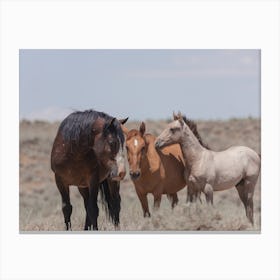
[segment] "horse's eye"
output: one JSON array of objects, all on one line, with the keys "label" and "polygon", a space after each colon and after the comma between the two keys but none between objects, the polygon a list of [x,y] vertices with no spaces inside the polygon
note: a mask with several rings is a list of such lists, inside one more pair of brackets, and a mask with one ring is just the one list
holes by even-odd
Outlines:
[{"label": "horse's eye", "polygon": [[117,142],[113,140],[112,140],[108,142],[112,150],[113,149],[117,149]]},{"label": "horse's eye", "polygon": [[145,147],[142,147],[141,152],[144,153],[145,151]]},{"label": "horse's eye", "polygon": [[175,129],[174,128],[170,128],[171,133],[174,133],[175,131]]}]

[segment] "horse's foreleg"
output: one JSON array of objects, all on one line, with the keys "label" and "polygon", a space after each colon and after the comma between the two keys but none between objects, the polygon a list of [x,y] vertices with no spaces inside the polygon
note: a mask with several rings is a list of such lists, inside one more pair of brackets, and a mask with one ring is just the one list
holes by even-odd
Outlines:
[{"label": "horse's foreleg", "polygon": [[71,222],[72,206],[70,202],[69,189],[69,185],[64,184],[61,178],[56,174],[55,173],[55,178],[56,184],[61,195],[62,199],[62,211],[64,216],[65,226],[66,230],[71,230]]},{"label": "horse's foreleg", "polygon": [[207,203],[209,204],[210,202],[213,206],[213,189],[212,185],[211,185],[207,183],[204,188],[203,192],[205,193]]},{"label": "horse's foreleg", "polygon": [[98,230],[97,220],[99,213],[99,209],[97,204],[97,200],[99,188],[99,185],[98,176],[93,176],[91,182],[90,181],[89,194],[89,198],[87,208],[87,212],[89,217],[90,225],[90,229],[94,230]]},{"label": "horse's foreleg", "polygon": [[175,193],[171,195],[172,197],[172,205],[171,203],[172,209],[178,204],[178,198],[177,193]]},{"label": "horse's foreleg", "polygon": [[200,198],[201,191],[199,190],[189,182],[189,184],[187,188],[187,198],[186,202],[189,203],[196,202],[197,199],[199,199],[200,203],[202,203],[201,196]]},{"label": "horse's foreleg", "polygon": [[151,216],[149,210],[148,202],[147,198],[147,194],[145,193],[140,192],[136,187],[136,192],[141,203],[142,208],[144,217],[149,217]]},{"label": "horse's foreleg", "polygon": [[90,226],[90,220],[87,209],[89,198],[89,190],[88,188],[84,188],[80,187],[82,188],[79,187],[78,189],[83,198],[84,202],[84,205],[86,213],[86,218],[85,223],[84,230],[88,230]]}]

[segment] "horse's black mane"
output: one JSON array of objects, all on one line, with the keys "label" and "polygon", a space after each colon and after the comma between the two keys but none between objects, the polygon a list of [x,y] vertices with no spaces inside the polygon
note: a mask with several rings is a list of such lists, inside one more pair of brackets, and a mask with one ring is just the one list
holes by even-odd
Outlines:
[{"label": "horse's black mane", "polygon": [[197,130],[197,124],[192,120],[185,117],[187,116],[183,116],[183,119],[184,121],[188,126],[196,137],[201,145],[207,149],[209,149],[208,145],[203,142],[200,135]]},{"label": "horse's black mane", "polygon": [[[93,142],[93,124],[97,119],[98,117],[105,120],[105,124],[103,130],[105,131],[107,126],[111,123],[113,117],[105,113],[92,110],[88,110],[84,111],[77,111],[72,113],[63,120],[59,127],[59,131],[60,131],[65,141],[78,146],[85,147],[89,147]],[[120,125],[118,121],[113,122],[113,129],[109,131],[116,135],[122,147],[124,143],[124,136]]]}]

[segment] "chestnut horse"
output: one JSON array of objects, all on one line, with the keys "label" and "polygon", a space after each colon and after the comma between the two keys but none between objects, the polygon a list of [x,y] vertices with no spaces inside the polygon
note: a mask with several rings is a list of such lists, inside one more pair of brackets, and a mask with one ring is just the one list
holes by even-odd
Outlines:
[{"label": "chestnut horse", "polygon": [[[177,192],[186,186],[184,175],[185,165],[180,146],[177,144],[169,146],[159,151],[155,150],[155,141],[156,137],[151,134],[145,134],[145,123],[142,122],[139,130],[133,129],[129,131],[126,128],[122,126],[123,130],[126,135],[126,143],[127,155],[130,171],[130,176],[134,184],[135,189],[142,206],[144,217],[150,217],[147,195],[149,193],[153,194],[154,200],[154,208],[159,208],[161,201],[162,194],[166,194],[171,201],[173,208],[178,202]],[[193,201],[193,198],[197,196],[199,192],[196,192],[190,188],[188,188],[188,200]],[[196,126],[192,121],[186,120],[190,125],[194,133],[201,142],[201,139],[197,131]]]},{"label": "chestnut horse", "polygon": [[98,230],[97,221],[99,211],[97,203],[97,197],[100,188],[102,201],[105,204],[109,216],[116,226],[119,224],[120,201],[119,188],[119,182],[125,175],[125,171],[123,161],[123,152],[124,136],[120,125],[125,123],[127,119],[118,121],[118,120],[104,113],[91,110],[82,112],[74,112],[64,119],[60,125],[54,142],[51,154],[51,168],[55,174],[55,181],[62,198],[62,212],[63,212],[66,230],[71,230],[71,220],[72,206],[70,202],[69,190],[69,186],[73,185],[77,186],[84,200],[84,204],[86,212],[85,230],[91,229]]},{"label": "chestnut horse", "polygon": [[158,149],[169,145],[180,144],[184,158],[186,162],[185,171],[186,180],[187,184],[191,183],[196,189],[205,193],[207,201],[213,203],[213,191],[219,191],[228,189],[236,186],[240,198],[244,205],[247,217],[252,224],[254,223],[253,214],[253,198],[255,186],[259,176],[261,162],[260,157],[256,152],[249,148],[244,146],[234,146],[222,151],[217,152],[206,149],[201,145],[188,125],[183,119],[181,112],[177,115],[174,114],[174,120],[157,138],[155,145]]}]

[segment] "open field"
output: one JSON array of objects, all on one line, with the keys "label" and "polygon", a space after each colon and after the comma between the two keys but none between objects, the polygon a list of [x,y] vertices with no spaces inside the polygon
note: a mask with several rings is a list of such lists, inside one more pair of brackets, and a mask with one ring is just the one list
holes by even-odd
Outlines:
[{"label": "open field", "polygon": [[[121,213],[119,231],[173,231],[206,230],[233,231],[238,230],[259,231],[261,227],[261,206],[260,177],[255,190],[254,203],[255,226],[251,226],[245,215],[245,211],[235,188],[228,190],[214,193],[214,207],[208,207],[202,194],[202,204],[198,203],[194,204],[189,211],[186,205],[186,188],[179,192],[179,204],[172,210],[169,202],[164,195],[160,209],[155,212],[152,208],[152,195],[149,196],[149,204],[152,216],[151,218],[143,218],[141,206],[134,189],[133,184],[128,175],[121,183]],[[61,209],[61,198],[54,181],[54,177],[50,167],[50,154],[54,138],[59,124],[35,121],[36,122],[21,121],[20,126],[20,184],[19,188],[20,200],[20,212],[19,227],[20,231],[59,231],[64,230],[64,221]],[[198,129],[204,142],[214,150],[222,150],[233,145],[245,145],[260,153],[260,119],[233,119],[226,121],[197,121]],[[81,231],[84,225],[85,213],[82,199],[76,187],[71,187],[71,202],[73,206],[72,221],[72,230]],[[157,135],[166,127],[167,121],[146,121],[147,132]],[[113,225],[107,219],[100,203],[100,215],[98,221],[100,230],[115,230]],[[127,128],[139,128],[139,122],[128,122]]]}]

